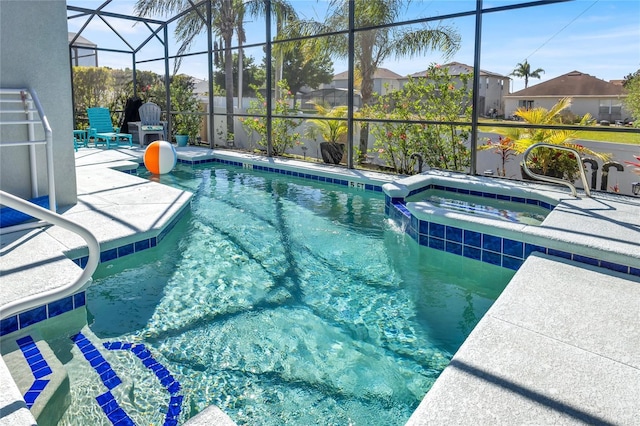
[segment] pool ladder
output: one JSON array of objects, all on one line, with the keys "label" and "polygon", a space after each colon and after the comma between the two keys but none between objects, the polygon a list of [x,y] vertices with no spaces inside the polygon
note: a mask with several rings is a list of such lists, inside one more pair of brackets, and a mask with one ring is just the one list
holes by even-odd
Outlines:
[{"label": "pool ladder", "polygon": [[527,175],[534,179],[564,185],[568,187],[574,197],[578,198],[576,187],[573,183],[567,180],[538,174],[530,170],[527,165],[527,158],[531,151],[537,148],[542,147],[561,150],[573,153],[578,164],[580,175],[586,197],[591,197],[590,189],[587,180],[584,166],[577,150],[568,147],[546,143],[538,143],[527,148],[523,155],[523,169]]}]

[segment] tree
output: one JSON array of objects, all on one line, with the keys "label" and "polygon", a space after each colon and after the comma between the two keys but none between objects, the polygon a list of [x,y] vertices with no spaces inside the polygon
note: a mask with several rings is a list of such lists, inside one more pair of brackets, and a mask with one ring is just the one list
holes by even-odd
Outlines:
[{"label": "tree", "polygon": [[[225,95],[225,103],[227,114],[227,134],[233,134],[234,128],[233,105],[233,66],[232,43],[234,32],[239,31],[239,43],[244,42],[244,31],[242,25],[246,10],[254,17],[264,13],[265,2],[261,0],[210,0],[213,16],[212,25],[210,29],[206,27],[206,22],[194,10],[178,19],[175,31],[177,40],[181,41],[181,45],[178,51],[178,56],[187,52],[198,34],[209,30],[221,38],[224,57]],[[155,16],[159,14],[175,14],[185,11],[195,3],[189,0],[137,0],[135,10],[137,16]],[[295,16],[295,12],[289,4],[282,0],[273,0],[272,5],[277,16],[283,16],[286,10],[287,16]],[[179,66],[181,61],[177,60],[175,65]],[[200,6],[200,11],[204,11],[204,6]],[[178,71],[174,69],[174,74]]]},{"label": "tree", "polygon": [[[323,83],[327,84],[332,81],[334,72],[333,65],[330,56],[322,52],[312,56],[307,56],[299,46],[301,42],[297,42],[298,48],[291,50],[284,49],[282,54],[283,58],[283,68],[282,79],[286,81],[290,91],[293,93],[293,100],[302,87],[307,86],[314,89],[318,88]],[[274,69],[277,65],[278,58],[273,57],[272,62]],[[272,77],[273,84],[277,85],[275,73]]]},{"label": "tree", "polygon": [[[373,82],[374,73],[383,62],[391,56],[398,58],[414,58],[432,50],[441,50],[447,58],[460,48],[460,35],[451,28],[445,26],[429,27],[426,23],[420,28],[408,28],[388,27],[356,32],[355,59],[355,68],[360,85],[360,92],[363,105],[369,105],[374,101]],[[355,17],[355,28],[363,28],[395,23],[402,11],[411,4],[411,0],[354,0],[354,6],[358,12]],[[336,28],[347,28],[350,2],[339,0],[330,0],[327,22],[305,21],[300,23],[300,31],[305,34],[317,34],[334,32]],[[327,37],[323,45],[330,55],[340,58],[348,57],[348,35]],[[360,138],[359,142],[360,162],[365,159],[368,145],[369,127],[367,123],[362,123],[360,127]]]},{"label": "tree", "polygon": [[[249,90],[251,86],[263,86],[265,79],[265,71],[254,64],[254,58],[250,56],[246,56],[243,58],[242,83],[242,92],[245,92]],[[233,87],[236,89],[233,95],[238,97],[239,83],[239,70],[240,66],[239,62],[239,54],[233,54]],[[225,81],[225,73],[220,69],[219,71],[214,72],[214,82],[217,86],[224,87]]]},{"label": "tree", "polygon": [[627,91],[627,96],[623,101],[626,108],[631,114],[634,127],[640,127],[640,69],[634,73],[628,75],[625,79],[624,86]]},{"label": "tree", "polygon": [[87,108],[98,106],[109,106],[111,103],[110,94],[112,91],[114,80],[110,69],[103,67],[92,67],[79,66],[73,67],[74,101],[77,115],[84,115]]},{"label": "tree", "polygon": [[383,122],[372,124],[372,133],[375,137],[374,152],[399,174],[414,174],[415,158],[413,154],[420,153],[424,161],[428,166],[441,169],[464,171],[470,166],[470,154],[466,145],[470,132],[469,126],[461,126],[450,124],[427,125],[415,121],[439,121],[450,122],[471,120],[471,72],[454,77],[450,75],[447,68],[431,64],[426,73],[426,77],[410,78],[403,88],[377,97],[376,102],[366,107],[362,113],[372,118],[395,120],[391,122]]},{"label": "tree", "polygon": [[525,90],[528,86],[529,78],[535,78],[539,79],[541,78],[540,74],[545,72],[543,69],[539,68],[531,72],[531,67],[525,58],[525,60],[523,63],[518,63],[515,69],[509,74],[516,77],[525,79]]}]

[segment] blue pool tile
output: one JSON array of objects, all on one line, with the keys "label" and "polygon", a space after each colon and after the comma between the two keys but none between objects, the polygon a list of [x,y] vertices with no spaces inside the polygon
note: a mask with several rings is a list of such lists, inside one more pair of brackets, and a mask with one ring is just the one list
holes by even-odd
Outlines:
[{"label": "blue pool tile", "polygon": [[529,256],[531,253],[535,252],[546,253],[547,249],[545,247],[537,245],[526,243],[525,244],[525,258]]},{"label": "blue pool tile", "polygon": [[95,371],[100,375],[109,370],[111,370],[111,367],[109,363],[105,360],[105,361],[101,363],[94,367]]},{"label": "blue pool tile", "polygon": [[630,271],[629,272],[631,275],[640,276],[640,268],[638,268],[630,267]]},{"label": "blue pool tile", "polygon": [[117,253],[118,257],[121,257],[129,255],[134,253],[134,244],[132,243],[117,248]]},{"label": "blue pool tile", "polygon": [[373,185],[369,184],[366,184],[365,182],[365,190],[368,190],[373,191]]},{"label": "blue pool tile", "polygon": [[502,256],[500,254],[491,252],[492,251],[483,250],[482,253],[482,262],[493,264],[499,266],[501,266],[501,258]]},{"label": "blue pool tile", "polygon": [[31,325],[47,319],[46,308],[45,306],[41,306],[19,314],[19,320],[20,328],[24,328]]},{"label": "blue pool tile", "polygon": [[145,367],[150,368],[154,365],[159,363],[152,357],[151,357],[144,359],[142,362]]},{"label": "blue pool tile", "polygon": [[124,350],[130,350],[132,348],[133,344],[131,343],[123,343],[121,349]]},{"label": "blue pool tile", "polygon": [[134,248],[135,252],[137,252],[145,250],[150,248],[150,240],[148,239],[143,239],[145,240],[138,241],[134,243]]},{"label": "blue pool tile", "polygon": [[104,404],[100,406],[104,412],[107,416],[113,412],[120,408],[118,402],[114,399],[113,398],[109,400]]},{"label": "blue pool tile", "polygon": [[507,201],[511,201],[511,197],[506,195],[498,194],[497,193],[496,198],[499,200]]},{"label": "blue pool tile", "polygon": [[174,418],[178,416],[180,414],[181,408],[180,406],[172,406],[170,405],[167,412],[167,416],[170,417]]},{"label": "blue pool tile", "polygon": [[28,407],[31,408],[34,403],[41,392],[39,391],[27,391],[23,397]]},{"label": "blue pool tile", "polygon": [[485,250],[489,250],[495,252],[500,253],[502,248],[502,238],[486,234],[483,234],[483,238],[482,247]]},{"label": "blue pool tile", "polygon": [[508,256],[503,256],[503,259],[502,266],[509,269],[514,270],[518,270],[519,268],[522,264],[524,260],[519,258],[516,258]]},{"label": "blue pool tile", "polygon": [[445,240],[437,238],[431,237],[429,239],[429,247],[435,249],[440,250],[444,250],[444,241]]},{"label": "blue pool tile", "polygon": [[573,255],[573,260],[578,262],[587,264],[595,266],[599,266],[599,260],[594,258],[589,257],[576,254]]},{"label": "blue pool tile", "polygon": [[409,235],[412,239],[417,241],[418,239],[418,235],[417,231],[413,228],[409,228],[408,233]]},{"label": "blue pool tile", "polygon": [[38,379],[34,381],[29,390],[32,391],[36,391],[40,392],[45,389],[49,382],[49,380],[46,380]]},{"label": "blue pool tile", "polygon": [[74,295],[73,294],[74,304],[74,308],[78,308],[85,305],[86,303],[85,292],[81,292]]},{"label": "blue pool tile", "polygon": [[22,351],[26,359],[28,360],[31,358],[39,356],[41,359],[43,355],[41,355],[39,350],[36,345],[35,342],[34,342],[27,345],[19,346]]},{"label": "blue pool tile", "polygon": [[120,384],[121,384],[121,379],[120,381],[119,377],[116,376],[103,382],[106,387],[110,390],[115,388],[116,387]]},{"label": "blue pool tile", "polygon": [[103,262],[102,263],[117,259],[118,255],[117,251],[117,247],[112,249],[106,250],[100,253],[100,262]]},{"label": "blue pool tile", "polygon": [[525,198],[521,197],[517,197],[513,196],[512,198],[511,196],[511,201],[514,202],[524,204],[525,202]]},{"label": "blue pool tile", "polygon": [[29,365],[32,371],[34,372],[42,369],[48,367],[48,365],[46,361],[42,358],[40,358],[40,360],[36,362],[32,363],[29,363]]},{"label": "blue pool tile", "polygon": [[422,234],[428,234],[428,232],[429,222],[427,221],[420,220],[419,223],[419,233]]},{"label": "blue pool tile", "polygon": [[469,258],[477,260],[481,260],[481,250],[478,248],[468,246],[464,246],[463,249],[463,256]]},{"label": "blue pool tile", "polygon": [[419,221],[416,217],[412,215],[410,224],[411,228],[412,228],[417,231],[419,228]]},{"label": "blue pool tile", "polygon": [[504,238],[503,241],[503,253],[506,255],[523,259],[524,257],[524,243],[522,242]]},{"label": "blue pool tile", "polygon": [[160,379],[160,383],[161,383],[163,387],[168,388],[171,384],[175,382],[175,381],[172,375],[168,374],[170,375],[164,377]]},{"label": "blue pool tile", "polygon": [[36,347],[25,352],[24,353],[25,358],[30,366],[31,365],[32,365],[39,362],[44,361],[44,358],[40,352]]},{"label": "blue pool tile", "polygon": [[31,348],[34,348],[36,345],[33,339],[30,335],[28,335],[16,340],[16,342],[21,349],[22,351],[27,350]]},{"label": "blue pool tile", "polygon": [[158,379],[162,379],[166,377],[170,376],[170,372],[163,366],[160,363],[161,367],[155,371],[155,373]]},{"label": "blue pool tile", "polygon": [[106,349],[111,350],[120,350],[122,346],[122,342],[104,342],[103,345]]},{"label": "blue pool tile", "polygon": [[429,224],[429,236],[444,239],[445,237],[445,225],[444,225],[431,222]]},{"label": "blue pool tile", "polygon": [[177,381],[172,382],[167,388],[170,394],[174,395],[176,393],[180,391],[181,387],[180,383]]},{"label": "blue pool tile", "polygon": [[118,408],[107,415],[107,416],[112,423],[115,424],[120,421],[128,417],[126,413],[122,408],[118,407]]},{"label": "blue pool tile", "polygon": [[131,348],[131,352],[132,352],[137,355],[138,354],[146,350],[146,348],[144,344],[136,344]]},{"label": "blue pool tile", "polygon": [[49,318],[56,316],[69,311],[73,310],[73,300],[72,296],[70,296],[65,298],[49,303],[48,308]]},{"label": "blue pool tile", "polygon": [[101,407],[107,403],[112,400],[114,400],[114,397],[111,392],[108,391],[103,394],[96,396],[96,400]]},{"label": "blue pool tile", "polygon": [[470,195],[481,197],[483,193],[480,191],[471,190],[470,193]]},{"label": "blue pool tile", "polygon": [[104,382],[105,382],[117,376],[116,372],[113,369],[109,368],[101,373],[100,376],[101,380]]},{"label": "blue pool tile", "polygon": [[461,249],[463,248],[462,244],[449,241],[446,241],[445,247],[445,251],[449,253],[452,253],[458,255],[462,255],[463,250]]},{"label": "blue pool tile", "polygon": [[549,248],[548,250],[548,254],[553,256],[560,257],[566,259],[571,259],[571,255],[570,253],[554,249]]},{"label": "blue pool tile", "polygon": [[383,191],[382,186],[380,186],[376,185],[375,187],[374,185],[374,191],[377,192],[381,192]]},{"label": "blue pool tile", "polygon": [[1,321],[0,322],[0,336],[3,336],[7,334],[12,333],[15,331],[18,331],[18,317],[19,316],[15,315],[14,316],[6,318]]},{"label": "blue pool tile", "polygon": [[428,246],[429,244],[429,237],[426,235],[421,234],[420,236],[419,234],[419,239],[418,241],[421,246]]},{"label": "blue pool tile", "polygon": [[40,379],[49,375],[53,373],[50,367],[48,365],[35,371],[33,371],[33,374],[36,379]]},{"label": "blue pool tile", "polygon": [[81,349],[86,359],[89,361],[97,357],[101,357],[101,355],[99,351],[92,345],[91,346],[87,346]]},{"label": "blue pool tile", "polygon": [[470,190],[462,188],[457,188],[456,191],[457,193],[466,195],[470,194]]},{"label": "blue pool tile", "polygon": [[178,423],[176,419],[174,419],[168,418],[170,419],[166,419],[163,425],[164,426],[177,426]]},{"label": "blue pool tile", "polygon": [[607,269],[619,272],[625,273],[629,273],[629,268],[628,266],[602,260],[600,263],[600,266]]},{"label": "blue pool tile", "polygon": [[461,228],[454,227],[450,226],[446,226],[446,240],[452,241],[458,243],[462,243],[463,239],[462,236],[463,232]]},{"label": "blue pool tile", "polygon": [[530,205],[534,205],[538,206],[539,205],[539,201],[536,199],[531,199],[527,198],[526,200],[526,204]]},{"label": "blue pool tile", "polygon": [[482,193],[482,197],[486,198],[495,199],[497,198],[496,194],[484,192]]},{"label": "blue pool tile", "polygon": [[482,239],[482,234],[478,232],[466,230],[464,230],[463,239],[464,244],[467,245],[480,248]]},{"label": "blue pool tile", "polygon": [[157,244],[157,238],[154,237],[149,240],[150,241],[150,245],[151,247],[155,247]]}]

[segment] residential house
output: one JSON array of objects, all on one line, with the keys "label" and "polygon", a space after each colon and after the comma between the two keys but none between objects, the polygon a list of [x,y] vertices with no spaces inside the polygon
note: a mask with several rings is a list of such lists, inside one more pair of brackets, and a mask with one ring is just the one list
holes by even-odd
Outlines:
[{"label": "residential house", "polygon": [[625,90],[621,84],[605,81],[579,71],[574,71],[505,96],[505,111],[507,116],[512,116],[518,108],[527,108],[542,107],[550,110],[561,98],[568,97],[572,98],[570,112],[581,117],[588,113],[598,121],[606,120],[611,123],[624,120],[631,115],[624,108],[623,101],[626,96]]},{"label": "residential house", "polygon": [[[400,89],[401,85],[400,80],[404,78],[403,76],[385,68],[377,68],[373,77],[373,91],[381,95],[387,94],[388,92]],[[335,75],[331,83],[321,85],[320,89],[348,89],[348,70]]]},{"label": "residential house", "polygon": [[68,40],[71,47],[71,54],[72,66],[88,66],[97,67],[98,63],[97,44],[94,43],[74,32],[68,32]]},{"label": "residential house", "polygon": [[[479,110],[481,115],[492,116],[502,115],[504,111],[504,102],[503,97],[508,94],[510,78],[499,74],[483,70],[480,70],[480,74],[479,89],[478,93],[479,97]],[[447,69],[449,75],[455,77],[465,74],[473,74],[473,67],[468,65],[457,62],[452,62],[440,66]],[[410,75],[411,78],[422,78],[426,77],[427,71],[425,70]],[[408,81],[408,76],[401,79],[402,86]]]}]

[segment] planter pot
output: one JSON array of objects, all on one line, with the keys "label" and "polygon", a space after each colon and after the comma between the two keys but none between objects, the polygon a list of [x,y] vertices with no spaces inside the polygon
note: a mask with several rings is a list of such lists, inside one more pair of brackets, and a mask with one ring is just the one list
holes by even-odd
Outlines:
[{"label": "planter pot", "polygon": [[325,163],[332,164],[339,164],[342,160],[345,150],[345,144],[339,143],[322,142],[320,145],[320,150],[322,158]]},{"label": "planter pot", "polygon": [[189,136],[187,135],[176,135],[175,137],[177,145],[180,147],[184,147],[187,146],[189,140]]}]

